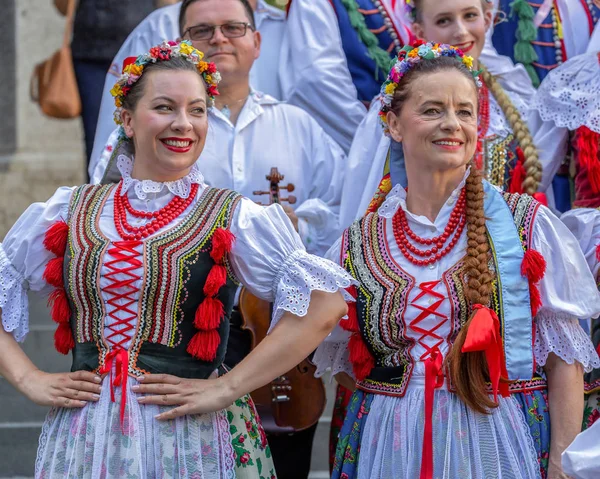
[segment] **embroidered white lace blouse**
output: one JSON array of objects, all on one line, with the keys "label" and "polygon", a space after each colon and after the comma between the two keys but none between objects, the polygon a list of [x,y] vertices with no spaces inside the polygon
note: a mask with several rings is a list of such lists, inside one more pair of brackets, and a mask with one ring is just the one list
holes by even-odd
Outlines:
[{"label": "embroidered white lace blouse", "polygon": [[[600,366],[600,361],[589,338],[578,323],[577,318],[596,317],[600,312],[600,294],[576,240],[563,223],[545,207],[540,207],[533,228],[532,247],[543,255],[547,262],[546,273],[539,286],[543,305],[535,318],[536,331],[534,351],[537,364],[544,366],[549,353],[553,352],[569,363],[580,362],[587,371]],[[450,318],[452,313],[442,275],[464,256],[466,249],[466,229],[453,250],[439,261],[428,267],[418,267],[407,260],[400,251],[394,237],[391,219],[399,208],[405,209],[410,227],[417,235],[427,238],[442,234],[465,180],[445,202],[434,223],[425,217],[412,214],[406,207],[406,191],[399,185],[395,186],[379,210],[381,216],[390,220],[386,224],[386,239],[392,256],[404,271],[417,280],[407,299],[407,306],[402,317],[406,325],[405,334],[416,341],[410,353],[415,360],[415,366],[411,380],[413,386],[422,387],[425,374],[425,365],[418,359],[439,341],[433,336],[424,337],[409,326],[424,310],[437,302],[440,297],[444,298],[437,308],[436,314],[430,314],[418,324],[419,328],[431,330],[438,326],[434,333],[445,340],[438,347],[445,357],[449,349],[447,338],[451,331],[450,321],[441,318]],[[350,335],[338,326],[317,350],[314,361],[318,368],[317,375],[321,375],[329,368],[334,373],[342,371],[353,375],[351,364],[348,360],[347,342]],[[340,263],[341,239],[328,252],[327,257]],[[436,297],[427,291],[442,295]]]},{"label": "embroidered white lace blouse", "polygon": [[[274,302],[273,327],[286,310],[302,317],[306,314],[312,290],[333,291],[350,285],[349,275],[330,261],[308,254],[280,205],[262,207],[245,198],[240,201],[233,215],[231,229],[236,238],[230,257],[232,266],[239,280],[256,296]],[[2,324],[5,330],[12,333],[18,341],[23,341],[28,331],[28,312],[27,289],[40,292],[51,291],[42,277],[46,264],[53,256],[42,244],[45,232],[55,221],[67,218],[69,203],[74,187],[62,187],[45,203],[35,203],[21,216],[0,245],[0,307],[2,311]],[[133,207],[139,210],[154,211],[164,206],[176,195],[187,198],[193,182],[200,185],[195,199],[175,222],[156,232],[157,235],[181,221],[197,202],[206,187],[202,174],[196,164],[187,176],[174,182],[164,183],[131,179],[132,160],[124,157],[117,164],[124,179],[123,190],[128,196]],[[111,242],[120,239],[113,222],[114,198],[110,196],[100,215],[100,230]],[[100,287],[105,288],[108,283],[105,256],[101,270]],[[145,221],[141,220],[129,220],[133,226],[141,226]],[[111,318],[106,317],[105,326],[110,327]],[[133,286],[139,288],[143,279]],[[137,300],[132,307],[137,307]]]}]

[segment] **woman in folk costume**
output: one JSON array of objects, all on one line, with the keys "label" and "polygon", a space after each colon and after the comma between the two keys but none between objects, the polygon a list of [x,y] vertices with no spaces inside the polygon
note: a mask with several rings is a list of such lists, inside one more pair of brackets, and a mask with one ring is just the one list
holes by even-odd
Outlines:
[{"label": "woman in folk costume", "polygon": [[348,290],[351,311],[314,354],[319,373],[330,368],[348,381],[352,375],[357,384],[339,437],[333,478],[537,478],[562,478],[560,454],[579,432],[582,407],[583,373],[600,364],[598,356],[576,317],[600,313],[600,297],[575,238],[553,214],[529,195],[505,193],[484,179],[473,161],[477,148],[478,90],[471,66],[473,60],[448,45],[426,44],[405,50],[389,74],[382,103],[383,123],[395,140],[403,144],[408,188],[396,184],[379,210],[352,224],[329,252],[360,284]]},{"label": "woman in folk costume", "polygon": [[[349,276],[336,265],[308,254],[280,206],[262,207],[232,191],[207,187],[196,163],[204,145],[208,127],[207,112],[217,91],[218,73],[213,63],[202,62],[203,54],[184,41],[160,44],[125,66],[124,73],[113,89],[117,109],[116,118],[135,148],[135,159],[121,155],[118,163],[123,179],[117,184],[60,188],[48,202],[32,204],[0,244],[0,267],[2,323],[0,330],[0,373],[31,401],[53,407],[43,426],[36,464],[36,478],[152,477],[195,478],[269,478],[276,477],[266,439],[248,392],[290,369],[312,351],[346,311],[339,288],[350,286]],[[225,375],[222,363],[228,339],[228,320],[239,281],[254,294],[275,303],[271,335],[242,363]],[[27,290],[51,291],[52,317],[58,324],[54,342],[61,353],[73,352],[72,373],[49,374],[36,369],[17,344],[28,332]]]},{"label": "woman in folk costume", "polygon": [[[535,194],[542,175],[538,152],[527,124],[529,95],[534,93],[526,73],[521,66],[508,70],[503,67],[500,75],[494,76],[479,60],[486,41],[486,32],[491,26],[493,4],[485,0],[450,0],[442,2],[434,0],[410,0],[407,4],[414,34],[429,41],[454,45],[462,49],[474,59],[474,68],[481,71],[480,78],[483,85],[479,93],[479,118],[477,151],[475,159],[476,166],[483,171],[488,181],[511,192]],[[384,136],[378,124],[379,109],[374,105],[359,127],[348,159],[349,167],[343,192],[340,217],[342,226],[348,226],[353,220],[362,216],[367,208],[375,210],[395,182],[404,182],[404,169],[401,145]],[[522,87],[524,83],[529,83],[529,88]]]}]

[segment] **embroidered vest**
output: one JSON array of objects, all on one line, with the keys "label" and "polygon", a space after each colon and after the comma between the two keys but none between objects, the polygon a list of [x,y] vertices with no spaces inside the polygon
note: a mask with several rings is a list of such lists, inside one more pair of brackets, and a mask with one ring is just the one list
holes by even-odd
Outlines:
[{"label": "embroidered vest", "polygon": [[[207,188],[191,211],[180,223],[164,232],[144,241],[142,284],[139,294],[137,326],[132,336],[129,356],[128,375],[139,376],[148,373],[165,373],[187,378],[206,378],[221,364],[225,354],[229,330],[229,319],[237,287],[233,274],[227,264],[228,278],[225,286],[220,289],[216,297],[224,304],[225,318],[219,325],[218,332],[221,340],[214,361],[201,361],[191,356],[185,349],[196,331],[193,323],[196,311],[204,298],[203,287],[214,261],[210,256],[213,232],[220,227],[228,230],[233,212],[240,198],[240,194],[227,190]],[[109,347],[104,335],[106,311],[99,284],[102,261],[111,243],[99,230],[99,216],[107,199],[113,192],[115,185],[85,185],[75,190],[70,207],[68,245],[64,263],[65,285],[72,313],[70,323],[75,342],[72,370],[95,371],[104,366]]]},{"label": "embroidered vest", "polygon": [[[386,241],[386,219],[374,212],[353,224],[344,232],[341,251],[344,268],[360,283],[356,304],[358,322],[362,338],[375,360],[375,365],[367,379],[357,382],[357,387],[368,392],[397,396],[404,396],[414,368],[414,360],[409,353],[416,340],[407,335],[403,314],[407,307],[409,293],[416,285],[415,279],[401,268],[391,256]],[[491,261],[496,272],[491,303],[500,320],[509,380],[516,381],[511,390],[531,389],[544,382],[534,374],[535,368],[533,353],[533,320],[531,314],[528,281],[521,274],[521,262],[531,243],[532,229],[539,203],[527,195],[501,193],[487,182],[484,182],[485,198],[484,207],[487,218],[493,218],[486,222],[491,248]],[[441,275],[451,302],[451,332],[448,341],[452,345],[461,327],[468,321],[471,308],[465,293],[466,267],[463,259]]]}]

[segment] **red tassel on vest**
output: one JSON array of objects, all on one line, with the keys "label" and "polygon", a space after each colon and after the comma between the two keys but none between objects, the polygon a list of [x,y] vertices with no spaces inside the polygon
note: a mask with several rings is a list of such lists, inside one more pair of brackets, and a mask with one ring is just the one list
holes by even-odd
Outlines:
[{"label": "red tassel on vest", "polygon": [[50,260],[47,264],[43,274],[43,279],[49,284],[55,287],[60,288],[64,288],[63,268],[64,262],[64,257],[57,257]]},{"label": "red tassel on vest", "polygon": [[204,361],[213,361],[216,357],[217,352],[220,342],[220,338],[218,330],[214,329],[209,331],[200,331],[193,336],[188,345],[187,350],[188,353],[198,359]]},{"label": "red tassel on vest", "polygon": [[197,329],[203,331],[216,330],[219,326],[221,321],[225,314],[222,302],[218,299],[211,297],[206,297],[196,310],[194,325]]},{"label": "red tassel on vest", "polygon": [[220,342],[220,337],[218,333],[218,329],[225,315],[224,307],[222,303],[216,296],[221,288],[227,283],[227,271],[224,263],[226,256],[231,250],[235,237],[230,231],[223,228],[216,228],[212,236],[212,245],[210,255],[215,263],[209,272],[203,290],[205,297],[196,311],[194,322],[194,326],[199,330],[190,341],[187,348],[187,352],[198,359],[205,361],[211,361],[215,359]]},{"label": "red tassel on vest", "polygon": [[227,271],[225,266],[219,264],[215,264],[211,269],[206,280],[206,282],[203,289],[204,293],[207,297],[212,297],[216,295],[222,286],[226,285],[227,277]]},{"label": "red tassel on vest", "polygon": [[46,231],[43,243],[45,248],[57,256],[63,257],[65,253],[67,245],[69,228],[66,222],[62,221],[57,221]]},{"label": "red tassel on vest", "polygon": [[513,170],[511,175],[510,182],[508,190],[509,193],[523,193],[522,184],[526,177],[526,171],[524,167],[524,162],[525,160],[523,152],[521,148],[517,146],[516,150],[518,159]]},{"label": "red tassel on vest", "polygon": [[214,232],[212,238],[212,247],[210,255],[213,260],[218,264],[222,264],[224,260],[226,254],[230,252],[232,248],[235,237],[230,231],[223,228],[217,228]]},{"label": "red tassel on vest", "polygon": [[353,366],[353,370],[357,380],[362,381],[369,375],[375,364],[374,358],[368,349],[361,336],[359,333],[353,333],[348,343],[349,354],[349,358]]},{"label": "red tassel on vest", "polygon": [[60,353],[65,355],[69,353],[75,346],[75,344],[71,328],[69,322],[65,323],[60,323],[54,335],[54,342],[56,350]]},{"label": "red tassel on vest", "polygon": [[65,290],[61,288],[56,288],[50,295],[48,301],[48,305],[51,306],[51,316],[53,320],[57,323],[69,323],[71,314],[71,312],[69,304]]},{"label": "red tassel on vest", "polygon": [[546,269],[546,261],[540,253],[532,249],[528,249],[525,253],[521,266],[521,274],[528,279],[532,315],[535,317],[542,305],[541,296],[537,284],[544,277]]}]

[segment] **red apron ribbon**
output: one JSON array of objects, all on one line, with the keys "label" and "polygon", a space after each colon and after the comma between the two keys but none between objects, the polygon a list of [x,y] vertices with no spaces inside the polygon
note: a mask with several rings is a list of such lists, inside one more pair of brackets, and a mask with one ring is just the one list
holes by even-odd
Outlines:
[{"label": "red apron ribbon", "polygon": [[497,397],[499,389],[503,397],[508,396],[508,384],[500,382],[501,377],[508,378],[503,352],[502,338],[500,332],[500,323],[498,317],[494,311],[480,304],[477,304],[472,307],[476,311],[468,330],[466,338],[461,351],[464,353],[481,351],[485,352],[494,399],[497,403]]},{"label": "red apron ribbon", "polygon": [[436,346],[431,352],[430,356],[424,361],[425,365],[425,419],[421,468],[420,479],[433,479],[433,430],[432,421],[434,398],[434,390],[443,386],[444,380],[442,367],[443,365],[443,358],[442,354]]},{"label": "red apron ribbon", "polygon": [[[128,363],[128,351],[121,348],[117,348],[110,351],[106,357],[104,366],[98,371],[103,375],[110,372],[111,396],[111,401],[115,403],[115,396],[114,391],[115,387],[121,387],[120,422],[123,433],[124,420],[125,407],[127,399]],[[115,371],[113,374],[113,362],[115,366]]]}]

